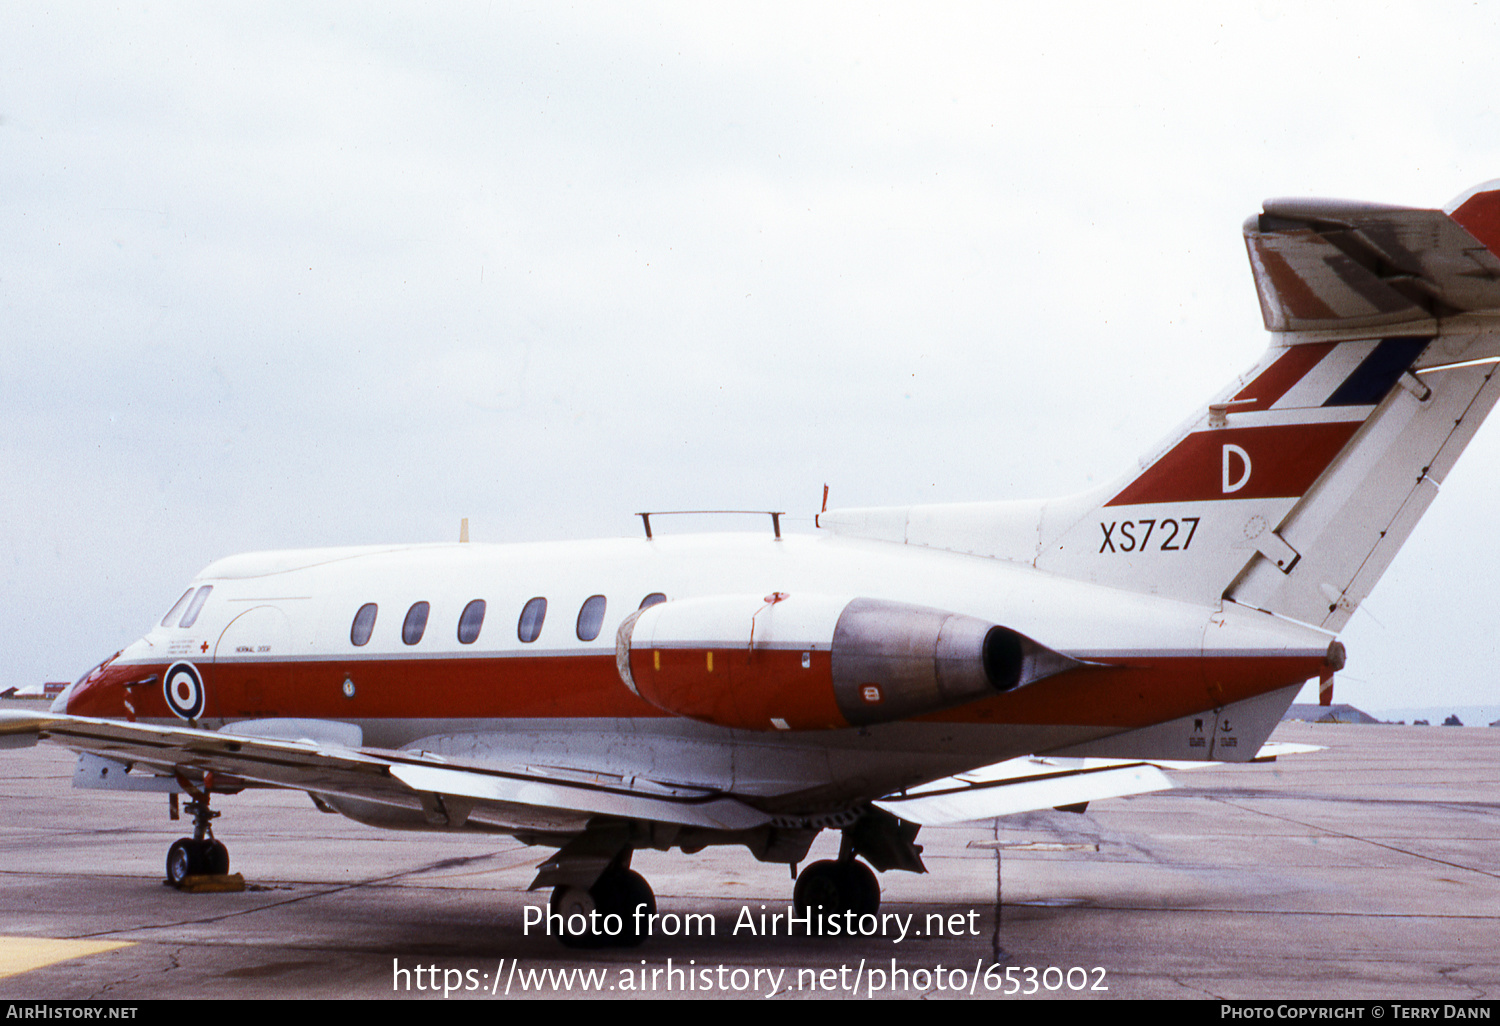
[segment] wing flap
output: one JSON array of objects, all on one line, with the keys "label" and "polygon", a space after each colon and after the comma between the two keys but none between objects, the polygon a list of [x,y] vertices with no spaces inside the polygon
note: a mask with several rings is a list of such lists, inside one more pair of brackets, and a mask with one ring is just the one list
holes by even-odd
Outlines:
[{"label": "wing flap", "polygon": [[390,773],[417,792],[438,793],[516,805],[589,812],[617,817],[672,822],[730,830],[747,829],[769,822],[770,817],[738,800],[706,791],[691,793],[679,787],[671,798],[645,793],[624,784],[586,787],[543,777],[504,772],[407,763],[392,765]]}]

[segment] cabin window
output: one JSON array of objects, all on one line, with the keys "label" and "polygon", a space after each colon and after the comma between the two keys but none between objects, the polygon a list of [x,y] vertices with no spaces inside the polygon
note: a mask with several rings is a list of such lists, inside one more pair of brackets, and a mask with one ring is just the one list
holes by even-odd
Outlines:
[{"label": "cabin window", "polygon": [[198,589],[180,623],[180,627],[185,628],[193,626],[214,586],[203,586]]},{"label": "cabin window", "polygon": [[536,641],[542,628],[546,612],[547,600],[542,597],[535,597],[526,603],[520,616],[518,627],[518,637],[524,644]]},{"label": "cabin window", "polygon": [[457,637],[459,642],[466,645],[474,643],[479,636],[481,630],[486,609],[486,604],[484,600],[476,599],[467,604],[462,612],[458,627]]},{"label": "cabin window", "polygon": [[357,647],[361,647],[367,644],[371,637],[376,620],[378,608],[376,603],[366,603],[360,607],[356,613],[351,627],[350,638],[352,644]]},{"label": "cabin window", "polygon": [[193,593],[193,589],[189,588],[171,608],[161,621],[161,627],[168,627],[174,619],[181,611],[186,604]]},{"label": "cabin window", "polygon": [[655,605],[668,601],[664,593],[657,592],[649,594],[640,602],[639,609],[643,610]]},{"label": "cabin window", "polygon": [[413,604],[406,615],[402,629],[402,641],[409,646],[418,644],[424,635],[430,609],[430,603],[422,601]]},{"label": "cabin window", "polygon": [[601,629],[607,603],[604,595],[594,595],[585,600],[578,615],[576,630],[577,636],[581,641],[591,641],[597,638]]}]

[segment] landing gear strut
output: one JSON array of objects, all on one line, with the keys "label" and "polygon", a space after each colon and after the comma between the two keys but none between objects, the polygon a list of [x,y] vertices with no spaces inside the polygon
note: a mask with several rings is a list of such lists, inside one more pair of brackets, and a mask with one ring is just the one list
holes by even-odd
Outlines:
[{"label": "landing gear strut", "polygon": [[612,947],[636,947],[644,941],[646,934],[637,930],[638,920],[643,926],[656,911],[655,896],[646,880],[628,867],[628,849],[624,862],[616,861],[587,889],[572,884],[554,888],[550,903],[551,913],[562,917],[561,941],[565,947],[581,949]]},{"label": "landing gear strut", "polygon": [[221,813],[210,811],[209,801],[213,782],[212,773],[205,773],[202,792],[194,789],[179,777],[179,781],[193,799],[184,808],[193,816],[194,832],[193,838],[179,838],[170,848],[166,858],[166,882],[180,889],[189,876],[228,874],[230,864],[227,846],[213,838],[211,823]]}]

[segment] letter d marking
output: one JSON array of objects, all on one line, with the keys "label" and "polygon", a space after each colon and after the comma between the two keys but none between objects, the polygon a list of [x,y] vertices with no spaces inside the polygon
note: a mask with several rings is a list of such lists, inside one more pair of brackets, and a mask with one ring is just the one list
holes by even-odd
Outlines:
[{"label": "letter d marking", "polygon": [[[1231,443],[1224,443],[1222,453],[1222,490],[1225,495],[1242,489],[1251,477],[1251,461],[1248,453],[1243,448]],[[1231,454],[1237,455],[1243,463],[1243,471],[1237,480],[1231,480],[1232,473]]]}]

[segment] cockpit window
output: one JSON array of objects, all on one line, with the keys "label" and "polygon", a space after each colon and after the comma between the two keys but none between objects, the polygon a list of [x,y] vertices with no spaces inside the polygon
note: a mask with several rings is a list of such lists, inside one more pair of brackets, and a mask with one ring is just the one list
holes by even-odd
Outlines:
[{"label": "cockpit window", "polygon": [[596,639],[600,632],[606,608],[606,598],[602,595],[595,595],[588,598],[581,607],[577,621],[576,632],[580,641],[591,641]]},{"label": "cockpit window", "polygon": [[355,616],[351,628],[350,639],[352,644],[357,647],[361,647],[367,644],[371,637],[378,613],[378,607],[376,603],[366,603],[360,607]]},{"label": "cockpit window", "polygon": [[424,634],[430,610],[430,603],[422,601],[413,604],[409,609],[404,621],[402,631],[402,639],[405,644],[411,646],[420,642]]},{"label": "cockpit window", "polygon": [[482,626],[486,609],[486,602],[481,599],[476,599],[467,604],[463,611],[459,622],[457,636],[461,644],[472,644],[477,640]]},{"label": "cockpit window", "polygon": [[189,588],[171,608],[161,621],[161,627],[168,627],[175,618],[182,610],[189,600],[193,593],[194,589]]},{"label": "cockpit window", "polygon": [[543,597],[535,597],[527,602],[522,611],[518,625],[518,638],[524,643],[534,642],[539,636],[545,619],[547,600]]},{"label": "cockpit window", "polygon": [[667,601],[667,596],[663,593],[658,592],[649,594],[643,598],[640,604],[639,609],[643,610],[660,603]]},{"label": "cockpit window", "polygon": [[179,626],[183,628],[188,628],[193,626],[214,586],[201,586],[194,596]]}]

